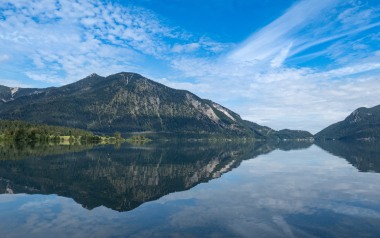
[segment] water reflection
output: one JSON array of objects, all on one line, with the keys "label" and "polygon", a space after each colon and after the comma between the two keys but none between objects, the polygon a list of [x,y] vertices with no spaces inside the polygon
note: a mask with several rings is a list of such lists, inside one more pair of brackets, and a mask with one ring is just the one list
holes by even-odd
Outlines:
[{"label": "water reflection", "polygon": [[[247,143],[179,143],[153,144],[145,146],[115,145],[102,146],[86,145],[55,145],[0,145],[0,193],[56,194],[71,198],[87,209],[103,206],[119,211],[129,211],[148,201],[154,200],[172,192],[187,190],[202,182],[207,182],[239,166],[241,162],[278,149],[286,151],[309,148],[312,144],[308,142],[285,141],[267,143],[263,142]],[[380,172],[380,144],[365,142],[352,144],[335,141],[318,142],[318,146],[335,155],[344,158],[361,171],[369,171]]]},{"label": "water reflection", "polygon": [[[194,230],[199,227],[213,233],[217,236],[236,237],[379,237],[380,233],[380,174],[368,173],[358,173],[356,169],[343,160],[328,154],[315,146],[306,150],[290,151],[284,152],[276,151],[253,160],[244,161],[238,169],[227,174],[221,179],[213,181],[212,188],[206,185],[199,186],[195,189],[179,194],[172,194],[161,199],[150,208],[154,209],[161,204],[165,204],[165,209],[170,210],[177,206],[179,202],[191,201],[178,211],[172,212],[168,221],[171,224],[159,229],[162,236],[166,233],[173,234],[173,226],[176,231],[183,231],[187,234],[196,234]],[[139,233],[149,236],[154,234],[151,232]]]},{"label": "water reflection", "polygon": [[317,145],[323,149],[334,155],[345,159],[351,164],[356,167],[359,171],[364,172],[380,172],[380,141],[316,141]]},{"label": "water reflection", "polygon": [[75,144],[70,145],[54,144],[48,144],[46,143],[42,144],[10,143],[0,143],[0,160],[16,160],[25,159],[31,157],[38,157],[52,155],[56,155],[87,150],[94,148],[94,144],[81,145]]},{"label": "water reflection", "polygon": [[[136,147],[125,145],[116,148],[112,145],[106,146],[98,146],[93,148],[77,146],[62,146],[54,147],[45,145],[41,146],[20,146],[0,147],[1,158],[0,163],[0,190],[4,193],[53,194],[72,198],[86,208],[91,209],[102,205],[117,211],[125,211],[133,209],[145,202],[157,199],[172,192],[187,190],[198,184],[218,177],[236,167],[244,160],[253,158],[261,154],[269,153],[278,147],[289,149],[291,144],[248,143],[244,144],[228,143],[198,143],[174,144],[162,144]],[[310,146],[310,144],[296,145],[297,148]]]},{"label": "water reflection", "polygon": [[[361,173],[348,162],[309,144],[301,145],[256,143],[252,144],[171,144],[140,147],[122,146],[115,150],[112,146],[98,147],[89,150],[44,156],[29,157],[24,159],[0,161],[1,190],[16,193],[24,192],[34,194],[0,194],[0,237],[15,237],[205,237],[380,237],[380,173]],[[293,146],[296,150],[288,150]]]}]

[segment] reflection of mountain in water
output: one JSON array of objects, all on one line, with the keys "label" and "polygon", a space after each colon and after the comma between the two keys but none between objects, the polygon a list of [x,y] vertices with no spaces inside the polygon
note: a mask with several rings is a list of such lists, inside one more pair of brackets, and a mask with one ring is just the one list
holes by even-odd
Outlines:
[{"label": "reflection of mountain in water", "polygon": [[[55,155],[32,157],[22,160],[0,160],[0,190],[7,193],[56,194],[72,198],[85,207],[90,209],[102,205],[118,211],[131,210],[147,201],[153,200],[172,192],[187,190],[198,184],[218,177],[236,167],[243,161],[274,150],[279,145],[255,143],[235,144],[191,143],[193,144],[158,145],[160,146],[134,148],[125,146],[115,150],[112,146],[98,147],[91,150]],[[290,144],[283,146],[288,149]]]},{"label": "reflection of mountain in water", "polygon": [[38,157],[50,155],[54,155],[63,154],[71,152],[77,152],[87,150],[92,148],[96,145],[92,144],[83,145],[75,144],[70,145],[54,144],[36,144],[16,143],[14,144],[0,143],[0,160],[12,160],[25,159],[31,157]]},{"label": "reflection of mountain in water", "polygon": [[380,172],[380,141],[374,141],[371,142],[367,141],[356,141],[352,142],[346,141],[316,141],[317,145],[323,149],[336,156],[341,157],[345,159],[351,164],[356,167],[359,171],[364,172]]},{"label": "reflection of mountain in water", "polygon": [[305,149],[309,147],[313,144],[313,141],[308,140],[300,141],[290,140],[286,140],[288,141],[279,141],[275,144],[271,144],[270,146],[285,151],[296,150],[300,150]]}]

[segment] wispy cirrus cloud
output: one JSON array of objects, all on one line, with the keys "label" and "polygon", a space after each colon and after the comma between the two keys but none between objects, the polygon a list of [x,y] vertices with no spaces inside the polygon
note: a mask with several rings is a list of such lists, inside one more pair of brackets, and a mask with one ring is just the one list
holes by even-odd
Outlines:
[{"label": "wispy cirrus cloud", "polygon": [[254,64],[258,61],[271,60],[280,52],[289,47],[290,44],[295,44],[294,47],[302,42],[293,43],[294,39],[293,36],[297,34],[317,18],[320,16],[323,11],[338,3],[338,0],[310,0],[308,1],[303,1],[293,6],[285,13],[280,17],[251,36],[239,47],[230,53],[229,58],[233,61],[242,61]]},{"label": "wispy cirrus cloud", "polygon": [[[198,91],[202,96],[216,99],[242,114],[244,118],[268,125],[278,129],[286,127],[304,129],[316,132],[328,125],[342,119],[353,110],[362,106],[373,106],[379,104],[380,85],[378,79],[380,68],[378,51],[380,42],[376,32],[380,27],[379,7],[369,6],[358,1],[349,2],[334,0],[305,0],[297,3],[290,8],[281,16],[260,30],[256,32],[240,45],[228,53],[217,58],[205,58],[183,57],[172,62],[172,66],[183,72],[184,76],[198,78],[192,89],[200,85]],[[212,91],[207,91],[205,85],[209,85]]]},{"label": "wispy cirrus cloud", "polygon": [[[342,38],[347,38],[352,41],[351,37],[364,31],[380,26],[379,18],[379,10],[374,8],[368,9],[368,6],[358,6],[356,1],[347,2],[338,0],[308,0],[301,1],[293,6],[280,17],[251,36],[236,49],[231,52],[228,57],[230,61],[250,63],[252,65],[265,61],[277,62],[280,57],[285,59],[311,49],[314,53],[319,50],[324,50],[325,47],[316,50],[311,48],[327,43],[336,43],[336,40],[342,40]],[[276,63],[271,66],[278,67]]]}]

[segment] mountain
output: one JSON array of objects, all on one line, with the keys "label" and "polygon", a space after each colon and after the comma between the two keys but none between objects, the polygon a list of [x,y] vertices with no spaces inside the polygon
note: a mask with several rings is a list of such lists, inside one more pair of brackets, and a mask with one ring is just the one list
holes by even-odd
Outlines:
[{"label": "mountain", "polygon": [[33,95],[41,93],[47,90],[52,89],[50,88],[43,89],[31,88],[24,88],[12,87],[8,87],[0,85],[0,105],[1,105],[10,101],[12,101],[20,97],[31,95]]},{"label": "mountain", "polygon": [[336,123],[324,129],[316,134],[315,137],[318,140],[374,140],[380,139],[380,105],[370,108],[361,107],[357,109],[342,121]]},{"label": "mountain", "polygon": [[306,131],[300,130],[296,130],[282,129],[284,130],[275,131],[273,134],[273,136],[277,137],[278,140],[313,140],[313,135],[310,133]]},{"label": "mountain", "polygon": [[77,82],[60,87],[56,87],[41,89],[28,89],[0,87],[0,100],[2,104],[0,108],[0,119],[21,120],[37,123],[41,123],[85,129],[98,133],[131,132],[144,132],[195,135],[224,135],[244,137],[267,138],[276,131],[266,127],[242,120],[240,116],[232,111],[216,103],[209,100],[202,99],[188,91],[173,89],[148,79],[138,74],[122,72],[106,77],[93,74]]},{"label": "mountain", "polygon": [[269,138],[273,140],[283,141],[290,140],[303,140],[308,141],[313,140],[313,135],[310,133],[306,131],[300,130],[295,130],[285,129],[277,131],[265,126],[262,126],[256,123],[244,120],[243,122],[245,126],[249,128],[253,133],[255,138],[262,139],[267,139]]}]

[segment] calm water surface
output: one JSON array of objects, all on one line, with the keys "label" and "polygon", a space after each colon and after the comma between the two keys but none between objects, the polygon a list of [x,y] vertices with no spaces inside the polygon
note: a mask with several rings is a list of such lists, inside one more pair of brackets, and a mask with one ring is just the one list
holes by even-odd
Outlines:
[{"label": "calm water surface", "polygon": [[380,173],[380,145],[373,144],[322,143],[318,145],[298,144],[287,144],[277,145],[261,143],[249,144],[169,144],[135,147],[124,145],[120,147],[108,146],[91,148],[78,146],[53,148],[49,147],[0,147],[0,237],[380,237]]}]

